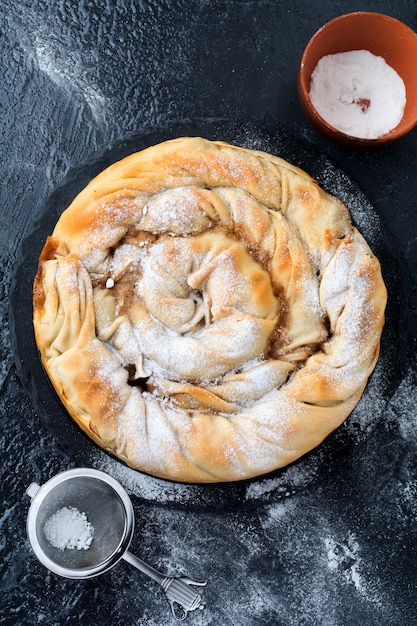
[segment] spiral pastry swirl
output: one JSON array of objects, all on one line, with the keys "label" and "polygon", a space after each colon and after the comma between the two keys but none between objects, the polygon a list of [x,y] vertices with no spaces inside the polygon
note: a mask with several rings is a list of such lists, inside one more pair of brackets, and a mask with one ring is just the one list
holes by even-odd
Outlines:
[{"label": "spiral pastry swirl", "polygon": [[359,400],[378,357],[387,294],[378,261],[362,236],[352,224],[347,206],[321,189],[307,173],[270,154],[197,138],[186,137],[158,144],[115,163],[91,181],[62,214],[42,252],[34,285],[34,324],[36,340],[46,371],[69,414],[94,441],[134,468],[159,477],[186,482],[215,482],[239,480],[260,475],[288,464],[315,447],[346,419]]}]

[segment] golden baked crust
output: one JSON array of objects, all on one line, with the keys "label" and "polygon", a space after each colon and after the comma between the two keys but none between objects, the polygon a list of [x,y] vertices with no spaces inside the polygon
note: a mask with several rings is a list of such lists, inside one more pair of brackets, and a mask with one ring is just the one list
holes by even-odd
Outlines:
[{"label": "golden baked crust", "polygon": [[323,191],[309,175],[276,156],[203,139],[185,137],[156,145],[126,158],[101,172],[76,198],[60,218],[41,255],[34,287],[34,329],[42,362],[65,407],[76,422],[95,441],[134,468],[159,477],[188,482],[216,482],[238,480],[263,474],[285,465],[314,448],[348,416],[358,402],[378,357],[387,294],[378,262],[360,233],[352,226],[347,206]]}]

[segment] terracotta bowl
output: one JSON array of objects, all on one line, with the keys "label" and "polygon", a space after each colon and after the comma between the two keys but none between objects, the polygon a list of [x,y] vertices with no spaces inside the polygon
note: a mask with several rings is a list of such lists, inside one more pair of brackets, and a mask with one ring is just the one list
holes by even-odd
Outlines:
[{"label": "terracotta bowl", "polygon": [[[302,56],[298,77],[298,90],[301,106],[308,120],[325,137],[335,142],[354,147],[374,147],[388,144],[402,137],[417,125],[417,34],[402,22],[386,15],[370,12],[355,12],[337,17],[318,30],[309,42]],[[397,72],[404,82],[406,90],[406,104],[404,114],[399,124],[387,134],[375,139],[363,139],[346,134],[333,127],[318,114],[309,97],[311,75],[321,57],[330,54],[365,49],[376,55],[381,57]]]}]

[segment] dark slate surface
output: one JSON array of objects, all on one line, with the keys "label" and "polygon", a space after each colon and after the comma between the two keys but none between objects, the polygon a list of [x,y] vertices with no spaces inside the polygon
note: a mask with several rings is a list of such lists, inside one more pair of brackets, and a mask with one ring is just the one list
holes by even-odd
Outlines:
[{"label": "dark slate surface", "polygon": [[[415,354],[417,327],[417,131],[389,148],[374,152],[348,150],[328,143],[307,125],[298,104],[295,79],[302,50],[315,30],[337,14],[362,9],[388,13],[417,30],[417,10],[414,1],[320,1],[284,0],[180,2],[4,0],[0,7],[2,53],[1,72],[1,228],[0,233],[1,395],[0,624],[103,624],[164,626],[175,623],[163,594],[156,584],[122,562],[106,574],[83,582],[59,578],[39,563],[29,547],[25,526],[29,500],[23,493],[32,480],[42,483],[59,472],[82,463],[108,471],[124,485],[132,497],[137,523],[131,551],[167,573],[184,573],[210,581],[203,592],[206,608],[186,618],[193,625],[390,626],[416,624],[417,536],[417,392]],[[52,223],[68,196],[108,160],[145,144],[188,131],[271,149],[309,169],[325,186],[348,202],[354,219],[380,257],[390,296],[380,362],[359,406],[345,424],[318,449],[282,472],[237,485],[202,487],[169,483],[133,472],[96,448],[74,428],[61,412],[37,363],[31,331],[29,291],[41,237],[38,228]]]}]

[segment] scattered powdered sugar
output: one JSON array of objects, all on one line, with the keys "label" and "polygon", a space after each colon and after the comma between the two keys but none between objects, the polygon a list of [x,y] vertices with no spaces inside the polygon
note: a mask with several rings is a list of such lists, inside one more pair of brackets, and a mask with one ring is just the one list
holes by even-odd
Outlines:
[{"label": "scattered powdered sugar", "polygon": [[416,523],[417,521],[417,485],[414,474],[405,481],[405,483],[401,486],[400,495],[402,500],[401,504],[405,504],[406,514],[405,512],[406,519],[409,519],[409,515],[411,511],[413,522]]},{"label": "scattered powdered sugar", "polygon": [[105,452],[98,451],[91,457],[94,463],[94,467],[98,468],[108,473],[122,484],[128,493],[147,501],[152,501],[164,504],[171,502],[177,502],[182,504],[193,503],[197,503],[200,498],[200,489],[198,485],[189,485],[180,483],[170,482],[136,471],[109,456]]},{"label": "scattered powdered sugar", "polygon": [[349,532],[343,541],[338,541],[332,536],[328,536],[324,538],[324,545],[327,552],[327,566],[333,572],[341,574],[348,584],[353,584],[356,590],[363,594],[366,594],[366,584],[361,573],[361,566],[360,547],[354,534]]},{"label": "scattered powdered sugar", "polygon": [[411,514],[413,520],[417,522],[417,485],[415,467],[415,455],[413,451],[417,443],[417,417],[416,413],[417,397],[417,366],[415,362],[406,373],[387,407],[385,414],[384,426],[390,434],[391,441],[395,442],[396,446],[391,452],[396,455],[396,460],[392,464],[392,476],[390,476],[390,487],[392,491],[391,500],[396,502],[398,517],[409,519]]},{"label": "scattered powdered sugar", "polygon": [[387,403],[387,399],[386,395],[387,389],[390,384],[389,372],[390,366],[390,357],[389,353],[381,353],[371,377],[359,402],[344,424],[344,428],[354,440],[358,441],[364,438],[373,430],[380,420]]},{"label": "scattered powdered sugar", "polygon": [[[397,623],[398,612],[393,601],[391,583],[384,573],[381,577],[377,566],[380,556],[374,549],[366,531],[358,527],[356,520],[346,515],[334,516],[332,505],[327,501],[320,506],[313,498],[321,499],[316,491],[315,495],[303,494],[287,500],[271,504],[257,511],[264,532],[271,545],[277,544],[280,561],[288,574],[283,576],[281,596],[283,603],[283,624],[315,624],[332,625],[350,623],[341,617],[340,611],[348,602],[356,606],[357,614],[376,617],[374,623]],[[284,619],[287,610],[289,619]]]},{"label": "scattered powdered sugar", "polygon": [[63,507],[55,512],[45,523],[44,528],[45,536],[52,546],[61,550],[69,549],[88,550],[93,540],[94,534],[94,528],[88,520],[85,512],[80,512],[76,507]]},{"label": "scattered powdered sugar", "polygon": [[318,470],[318,464],[312,458],[308,464],[300,462],[290,466],[281,471],[278,475],[272,478],[269,477],[261,478],[249,484],[246,489],[246,499],[249,501],[261,501],[266,500],[273,494],[274,497],[288,498],[294,494],[300,488],[305,487],[316,478]]},{"label": "scattered powdered sugar", "polygon": [[417,402],[417,375],[414,369],[410,368],[400,384],[389,405],[388,404],[387,418],[391,423],[395,423],[398,427],[399,433],[403,440],[409,442],[417,443],[417,414],[416,410]]}]

